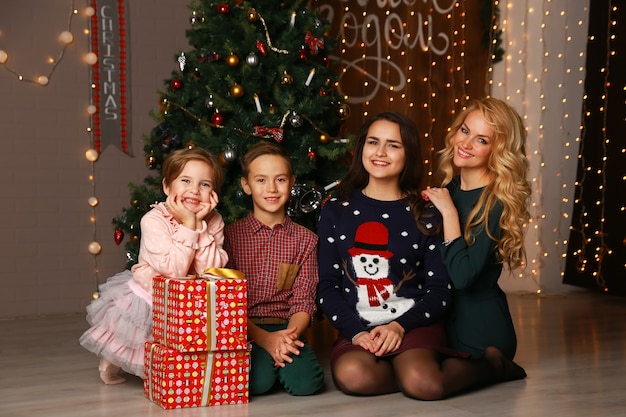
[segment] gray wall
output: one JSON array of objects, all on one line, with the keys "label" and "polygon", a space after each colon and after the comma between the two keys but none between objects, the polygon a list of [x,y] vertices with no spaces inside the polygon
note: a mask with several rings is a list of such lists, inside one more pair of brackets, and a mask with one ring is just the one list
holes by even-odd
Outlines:
[{"label": "gray wall", "polygon": [[[90,179],[91,165],[85,158],[85,151],[91,146],[88,133],[89,119],[86,109],[89,103],[89,70],[82,57],[88,50],[87,19],[84,13],[86,1],[75,1],[79,14],[72,19],[73,40],[46,87],[22,81],[4,67],[11,67],[29,80],[50,72],[48,57],[58,57],[62,47],[57,38],[67,27],[72,2],[68,0],[1,0],[0,5],[0,49],[9,53],[9,60],[0,69],[0,220],[0,317],[64,313],[83,311],[96,289],[96,275],[94,258],[87,249],[94,236],[93,225],[90,220],[92,210],[87,201],[92,194]],[[96,236],[103,249],[97,260],[99,282],[124,269],[125,250],[114,243],[111,219],[129,205],[128,182],[141,182],[149,172],[145,166],[142,137],[155,125],[148,112],[158,107],[158,91],[176,64],[174,58],[177,52],[188,48],[185,33],[191,15],[187,0],[154,0],[148,1],[129,1],[129,14],[130,120],[134,157],[129,157],[114,146],[107,147],[95,165],[95,194],[100,202],[96,209]]]}]

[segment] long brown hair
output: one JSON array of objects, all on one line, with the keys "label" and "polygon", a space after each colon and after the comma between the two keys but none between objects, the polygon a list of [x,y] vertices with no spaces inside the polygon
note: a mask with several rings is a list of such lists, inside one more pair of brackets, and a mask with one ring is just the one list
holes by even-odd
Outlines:
[{"label": "long brown hair", "polygon": [[406,115],[396,112],[383,112],[367,120],[360,128],[353,146],[353,157],[348,171],[339,184],[336,193],[338,197],[348,199],[354,190],[363,188],[369,183],[369,175],[364,166],[362,160],[363,150],[371,125],[377,121],[384,120],[394,123],[398,125],[407,161],[399,178],[399,189],[408,199],[412,214],[415,219],[419,229],[426,234],[436,234],[439,230],[429,230],[423,225],[424,221],[422,213],[426,204],[421,196],[423,177],[423,163],[418,129],[411,119]]}]

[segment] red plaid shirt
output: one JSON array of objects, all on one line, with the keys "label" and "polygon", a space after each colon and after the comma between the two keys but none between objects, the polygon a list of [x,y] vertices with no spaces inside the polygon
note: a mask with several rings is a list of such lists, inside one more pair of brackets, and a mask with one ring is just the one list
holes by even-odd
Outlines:
[{"label": "red plaid shirt", "polygon": [[[298,312],[307,312],[312,318],[316,311],[315,297],[318,282],[317,235],[304,227],[295,223],[287,216],[283,224],[279,224],[271,228],[263,225],[251,212],[247,217],[227,226],[224,231],[225,235],[224,248],[229,256],[228,267],[242,271],[247,280],[248,294],[248,317],[273,317],[289,320],[292,315]],[[277,289],[279,263],[299,265],[300,269],[290,289]]]}]

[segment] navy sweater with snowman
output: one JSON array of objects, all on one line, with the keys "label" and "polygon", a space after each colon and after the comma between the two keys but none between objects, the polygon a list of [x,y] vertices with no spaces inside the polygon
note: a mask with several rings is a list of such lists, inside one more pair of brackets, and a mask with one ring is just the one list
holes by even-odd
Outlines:
[{"label": "navy sweater with snowman", "polygon": [[[407,332],[417,327],[431,325],[443,319],[451,300],[451,283],[439,250],[442,239],[439,233],[429,236],[418,229],[406,199],[394,201],[382,201],[369,198],[359,188],[347,199],[332,198],[323,206],[317,228],[319,238],[318,257],[319,269],[318,304],[329,321],[342,335],[350,340],[358,333],[379,325],[397,321]],[[428,229],[436,230],[442,220],[433,206],[425,209],[422,223]]]}]

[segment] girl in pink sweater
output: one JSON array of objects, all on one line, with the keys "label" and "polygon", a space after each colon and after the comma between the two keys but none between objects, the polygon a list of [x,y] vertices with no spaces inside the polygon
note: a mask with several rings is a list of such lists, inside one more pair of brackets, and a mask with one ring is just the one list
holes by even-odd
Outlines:
[{"label": "girl in pink sweater", "polygon": [[106,283],[100,286],[100,297],[87,306],[87,319],[91,326],[80,338],[80,345],[100,356],[99,373],[104,384],[117,384],[125,381],[119,371],[143,377],[144,343],[152,338],[152,278],[158,275],[170,277],[183,277],[201,272],[209,267],[223,267],[228,261],[227,253],[222,249],[224,223],[221,215],[214,210],[218,203],[218,194],[222,179],[221,167],[213,155],[201,148],[179,150],[171,153],[163,164],[163,190],[167,197],[165,202],[154,204],[141,220],[141,238],[138,264],[108,279]]}]

